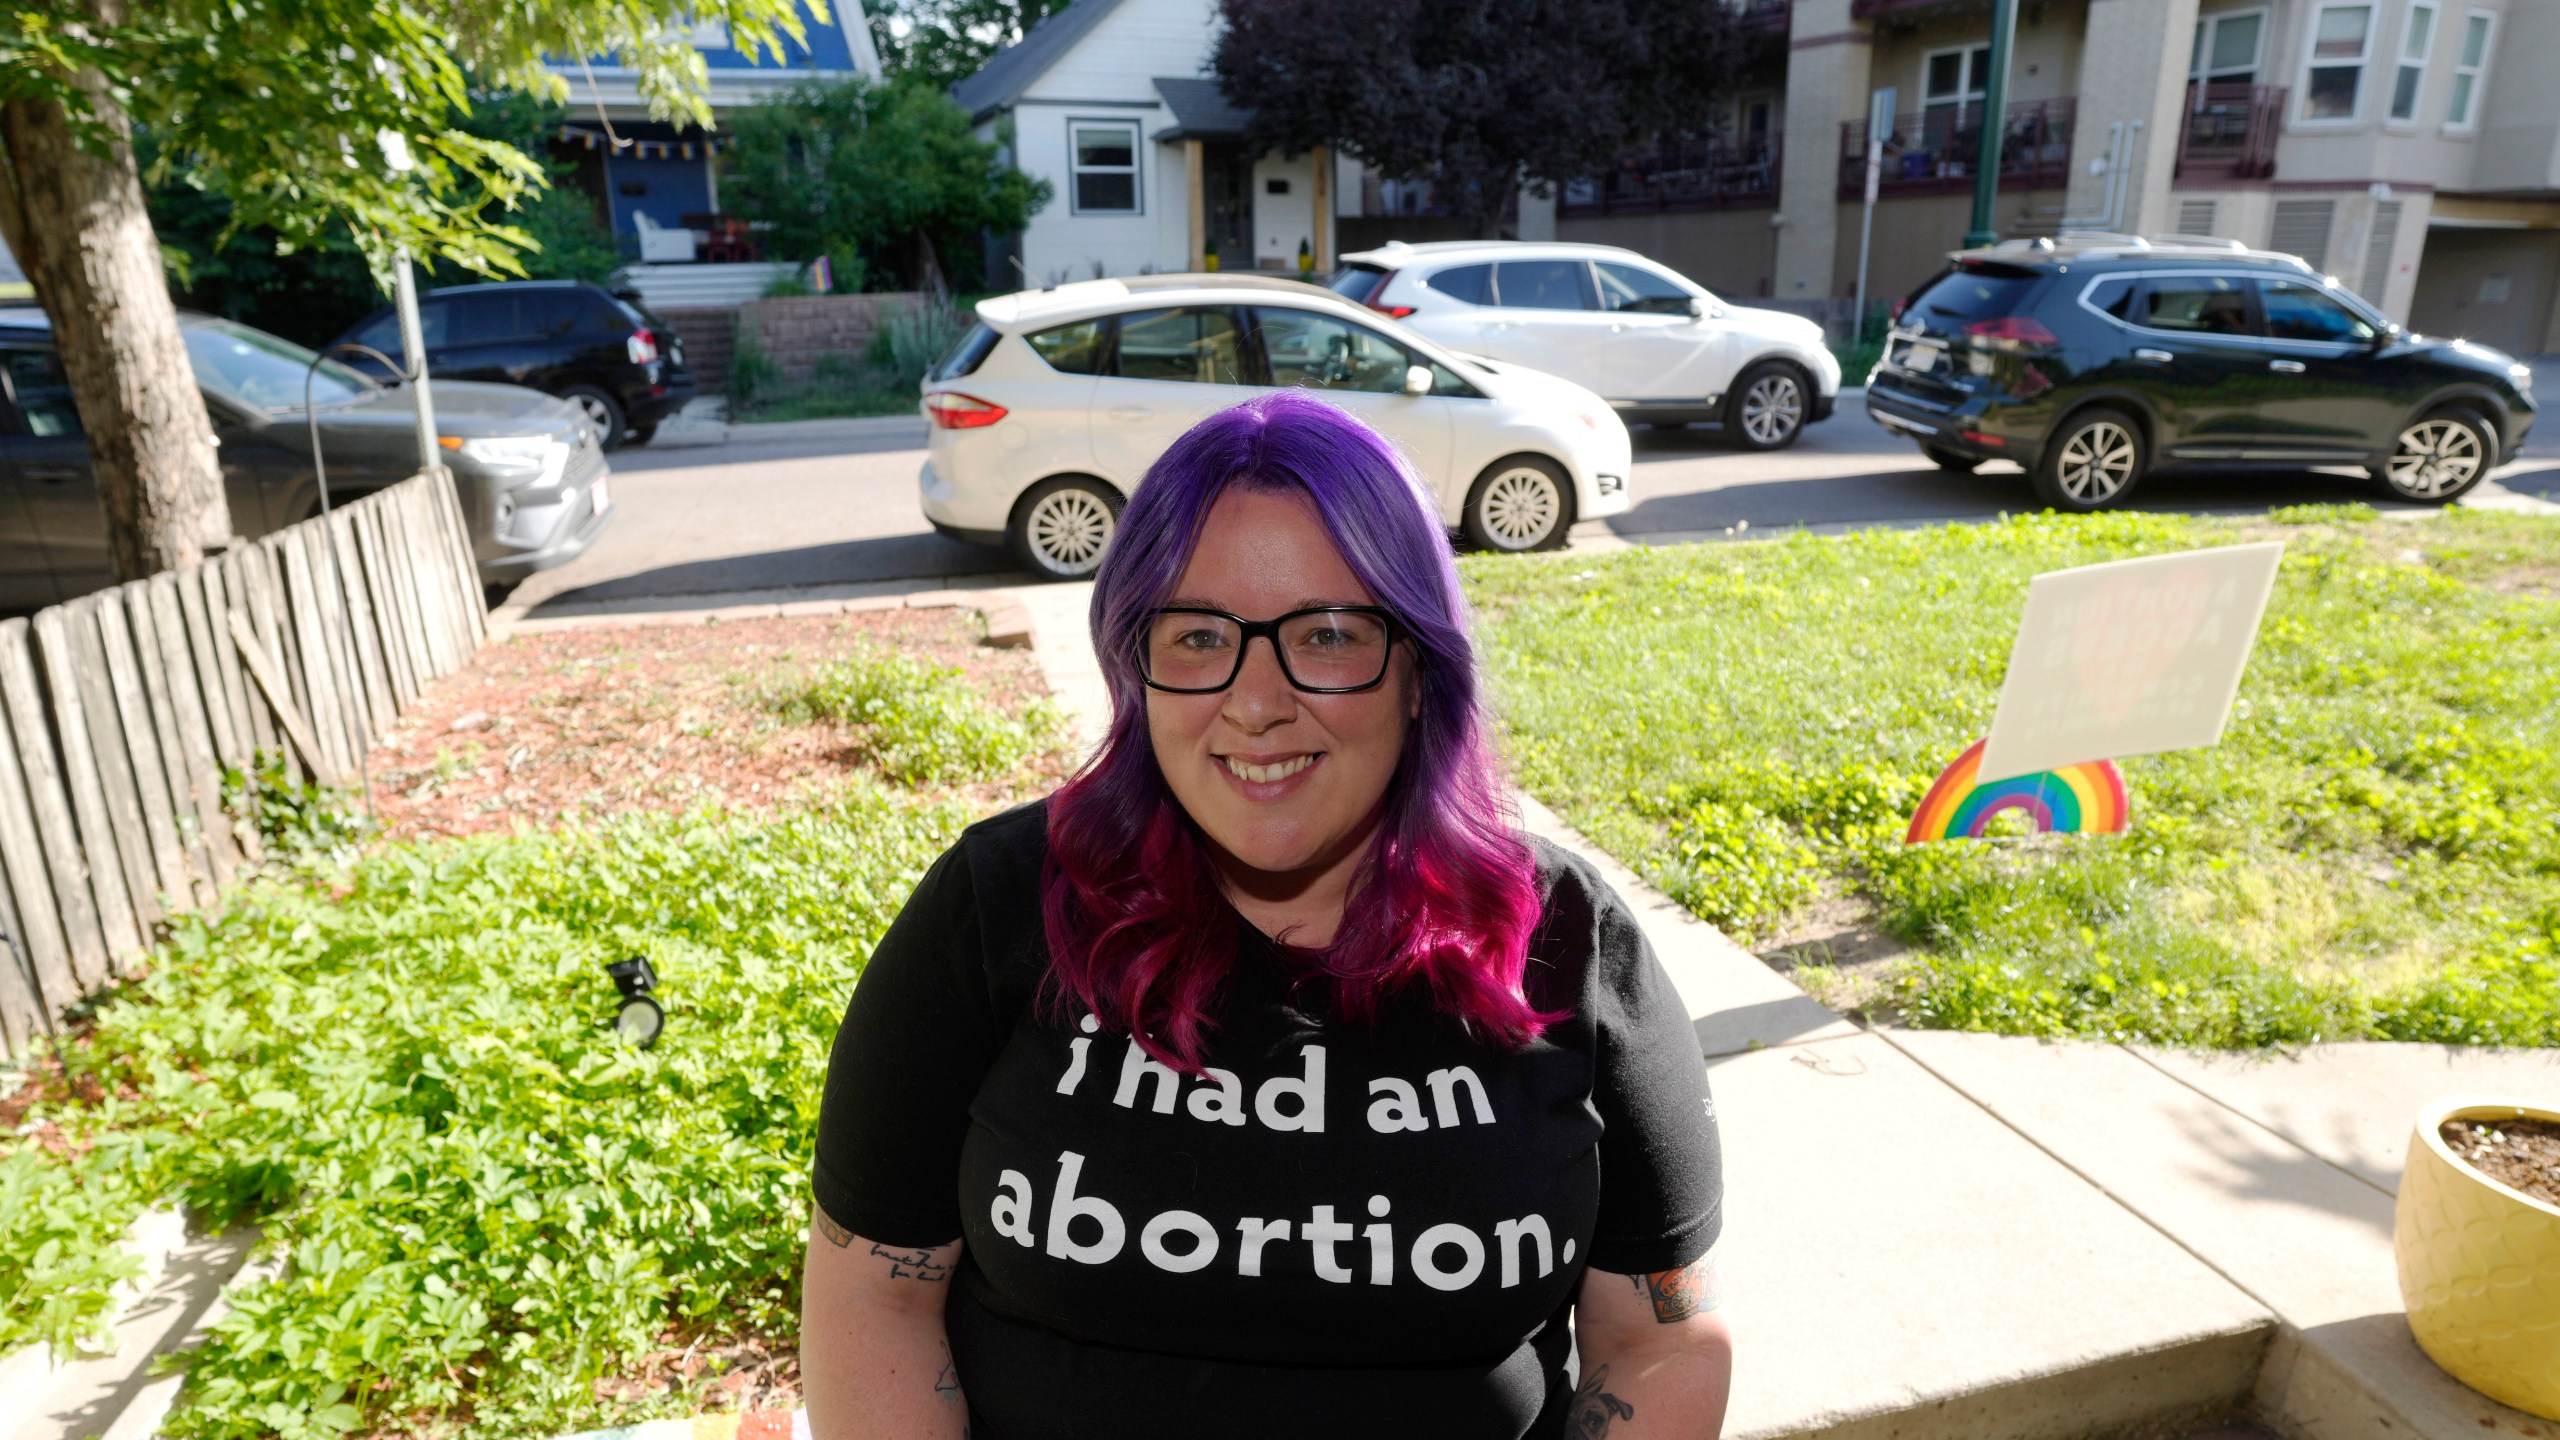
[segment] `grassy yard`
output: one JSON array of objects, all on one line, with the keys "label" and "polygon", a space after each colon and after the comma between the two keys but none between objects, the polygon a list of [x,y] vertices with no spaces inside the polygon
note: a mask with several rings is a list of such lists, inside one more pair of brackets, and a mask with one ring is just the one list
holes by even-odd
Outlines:
[{"label": "grassy yard", "polygon": [[[2359,1038],[2560,1045],[2560,526],[2535,518],[2461,512],[2409,523],[2353,508],[2296,511],[2253,524],[2143,515],[2026,518],[1986,525],[1465,564],[1486,628],[1509,754],[1524,785],[1696,913],[1791,961],[1815,990],[1930,1026],[2238,1047]],[[2218,748],[2124,761],[2134,811],[2129,833],[1903,846],[1902,828],[1932,778],[1987,727],[2029,577],[2047,569],[2265,537],[2291,542],[2232,726]],[[1887,959],[1831,967],[1808,935],[1862,930],[1883,936]]]},{"label": "grassy yard", "polygon": [[[315,855],[242,888],[220,916],[179,922],[142,977],[107,996],[77,1036],[68,1079],[48,1067],[0,1106],[0,1353],[35,1338],[77,1344],[107,1310],[122,1230],[145,1204],[182,1201],[200,1225],[259,1220],[275,1277],[245,1289],[190,1367],[185,1398],[162,1432],[178,1440],[461,1434],[521,1440],[794,1392],[798,1254],[807,1225],[807,1173],[828,1047],[861,964],[924,868],[972,816],[1054,776],[1056,733],[1042,704],[993,705],[954,671],[856,639],[733,679],[739,702],[817,735],[846,773],[771,809],[649,809],[541,830],[374,842],[360,857]],[[630,1049],[607,1028],[617,996],[602,966],[635,953],[652,960],[671,1021],[653,1050]],[[271,798],[271,835],[331,836],[332,827]],[[653,649],[645,631],[575,643]]]}]

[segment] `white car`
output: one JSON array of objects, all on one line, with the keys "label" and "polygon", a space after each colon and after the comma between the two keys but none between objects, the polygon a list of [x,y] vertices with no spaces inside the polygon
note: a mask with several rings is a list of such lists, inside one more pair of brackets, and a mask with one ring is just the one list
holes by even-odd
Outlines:
[{"label": "white car", "polygon": [[1626,421],[1671,425],[1713,422],[1742,447],[1768,451],[1794,442],[1804,425],[1830,416],[1842,378],[1819,325],[1801,316],[1728,304],[1684,277],[1633,251],[1594,244],[1469,241],[1402,244],[1348,255],[1326,282],[1328,288],[1457,351],[1535,366],[1579,383],[1604,396]]},{"label": "white car", "polygon": [[1314,285],[1269,276],[1170,275],[1084,281],[979,301],[976,324],[924,379],[922,409],[933,425],[920,482],[924,514],[946,536],[1010,548],[1024,565],[1050,578],[1081,578],[1096,569],[1125,500],[1173,440],[1208,415],[1280,386],[1311,389],[1370,424],[1398,446],[1437,493],[1444,521],[1487,550],[1522,551],[1561,546],[1572,522],[1625,511],[1632,448],[1624,425],[1594,393],[1548,374],[1453,353]]}]

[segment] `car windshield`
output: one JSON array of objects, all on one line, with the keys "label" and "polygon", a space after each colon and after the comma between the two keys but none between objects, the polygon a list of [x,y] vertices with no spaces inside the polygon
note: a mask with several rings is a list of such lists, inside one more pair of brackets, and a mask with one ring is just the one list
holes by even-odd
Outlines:
[{"label": "car windshield", "polygon": [[[198,383],[259,409],[273,411],[300,408],[304,402],[305,380],[315,353],[278,337],[233,322],[216,321],[186,325],[181,331]],[[376,387],[361,374],[335,361],[323,360],[310,376],[310,397],[314,407],[339,404],[375,393]]]},{"label": "car windshield", "polygon": [[1376,289],[1386,273],[1382,267],[1365,264],[1347,264],[1332,272],[1323,282],[1325,287],[1340,295],[1357,303],[1364,302]]},{"label": "car windshield", "polygon": [[1924,312],[1942,319],[1964,322],[2010,314],[2036,277],[2036,272],[2004,266],[1970,263],[1948,269],[1912,295],[1904,314]]}]

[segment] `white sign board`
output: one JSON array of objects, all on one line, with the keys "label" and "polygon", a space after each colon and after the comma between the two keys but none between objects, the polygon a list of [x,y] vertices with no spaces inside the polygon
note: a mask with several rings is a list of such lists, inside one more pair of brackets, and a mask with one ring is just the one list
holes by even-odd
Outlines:
[{"label": "white sign board", "polygon": [[1977,774],[1986,782],[2078,763],[2213,745],[2221,736],[2276,575],[2284,544],[2273,542],[2146,557],[2035,576]]}]

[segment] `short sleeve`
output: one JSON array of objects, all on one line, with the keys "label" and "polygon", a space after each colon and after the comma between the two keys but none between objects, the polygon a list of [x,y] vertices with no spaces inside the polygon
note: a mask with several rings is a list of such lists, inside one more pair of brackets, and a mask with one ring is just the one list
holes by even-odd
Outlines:
[{"label": "short sleeve", "polygon": [[1596,1031],[1594,1102],[1605,1128],[1600,1144],[1601,1199],[1588,1262],[1596,1268],[1633,1276],[1686,1266],[1710,1250],[1720,1233],[1722,1188],[1720,1143],[1701,1050],[1688,1010],[1625,903],[1596,876],[1584,871],[1579,880],[1592,888],[1593,949],[1585,992],[1588,1015]]},{"label": "short sleeve", "polygon": [[929,870],[868,960],[832,1048],[820,1115],[813,1178],[814,1200],[829,1218],[866,1239],[907,1247],[949,1243],[962,1234],[957,1177],[972,1101],[1003,1040],[987,978],[978,903],[964,840]]}]

